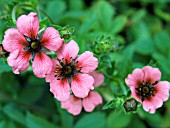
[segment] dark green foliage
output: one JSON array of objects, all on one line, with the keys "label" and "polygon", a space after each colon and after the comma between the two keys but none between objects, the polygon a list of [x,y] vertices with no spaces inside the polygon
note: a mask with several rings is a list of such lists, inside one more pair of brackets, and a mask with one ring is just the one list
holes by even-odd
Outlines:
[{"label": "dark green foliage", "polygon": [[[83,110],[81,114],[77,116],[72,116],[65,110],[61,108],[61,104],[55,100],[49,89],[49,84],[43,79],[38,79],[33,75],[31,67],[25,72],[18,75],[14,75],[11,68],[6,64],[6,58],[0,58],[0,128],[114,128],[135,127],[140,128],[151,127],[155,128],[164,127],[170,127],[170,123],[169,119],[170,113],[170,100],[167,101],[156,113],[152,115],[144,111],[140,105],[134,114],[130,112],[126,114],[122,104],[131,96],[129,89],[125,83],[125,78],[132,72],[134,68],[141,68],[146,65],[150,65],[154,67],[158,67],[162,73],[162,80],[170,80],[170,0],[92,0],[91,1],[85,0],[24,0],[20,1],[16,0],[0,0],[0,44],[2,44],[3,36],[6,30],[12,27],[16,28],[12,13],[16,7],[15,18],[23,14],[27,14],[32,11],[38,13],[40,24],[40,30],[50,26],[52,26],[59,30],[61,37],[63,37],[66,43],[72,39],[74,39],[79,45],[81,53],[85,51],[92,51],[99,61],[99,65],[98,70],[105,75],[105,81],[100,87],[96,89],[103,97],[103,105],[96,107],[93,113],[88,113]],[[50,56],[55,57],[55,55],[51,55]]]}]

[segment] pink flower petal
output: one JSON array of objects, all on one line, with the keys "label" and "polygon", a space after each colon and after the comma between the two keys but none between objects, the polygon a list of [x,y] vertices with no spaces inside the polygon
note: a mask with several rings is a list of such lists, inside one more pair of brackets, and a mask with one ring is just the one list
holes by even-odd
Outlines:
[{"label": "pink flower petal", "polygon": [[150,112],[152,114],[154,114],[156,110],[157,109],[150,109],[149,113]]},{"label": "pink flower petal", "polygon": [[80,98],[75,97],[72,95],[71,95],[69,100],[68,100],[65,102],[61,102],[61,107],[67,109],[68,112],[74,115],[76,115],[80,114],[80,113],[82,109],[82,102]]},{"label": "pink flower petal", "polygon": [[163,103],[162,99],[156,96],[152,96],[152,98],[151,96],[149,100],[147,99],[146,98],[143,102],[143,107],[145,111],[149,111],[150,113],[154,113],[158,107],[159,109],[163,104]]},{"label": "pink flower petal", "polygon": [[162,99],[155,95],[156,96],[152,96],[151,99],[151,101],[154,106],[156,109],[159,108],[163,105],[163,103]]},{"label": "pink flower petal", "polygon": [[51,59],[45,54],[43,52],[39,52],[38,54],[37,52],[33,61],[32,67],[33,69],[34,75],[40,78],[44,78],[46,74],[50,74],[52,70],[52,66],[53,66]]},{"label": "pink flower petal", "polygon": [[8,57],[7,61],[10,67],[11,66],[13,70],[13,71],[15,74],[19,74],[19,72],[22,72],[28,69],[29,65],[29,61],[31,56],[31,52],[27,51],[22,50],[24,51],[22,51],[16,50],[12,52],[11,52],[9,57]]},{"label": "pink flower petal", "polygon": [[45,31],[40,42],[41,42],[42,45],[48,49],[53,51],[57,51],[61,46],[64,40],[60,38],[59,32],[54,28],[52,27],[48,27]]},{"label": "pink flower petal", "polygon": [[76,58],[79,51],[79,47],[75,41],[73,40],[72,40],[67,44],[63,44],[63,46],[57,51],[57,55],[58,59],[62,59],[63,58],[68,60],[66,61],[69,61],[71,56],[73,60],[74,59]]},{"label": "pink flower petal", "polygon": [[144,75],[144,74],[142,70],[138,68],[137,68],[131,73],[133,74],[129,74],[127,78],[125,80],[126,84],[131,87],[132,86],[136,87],[136,88],[140,86],[140,84],[141,86],[143,81]]},{"label": "pink flower petal", "polygon": [[97,105],[102,104],[102,97],[96,92],[89,92],[89,95],[83,99],[83,106],[85,110],[85,111],[90,112],[92,112]]},{"label": "pink flower petal", "polygon": [[78,64],[78,65],[82,67],[81,72],[88,73],[92,72],[97,68],[98,64],[98,59],[94,57],[92,52],[87,51],[82,54],[77,58]]},{"label": "pink flower petal", "polygon": [[141,96],[137,95],[136,88],[134,86],[130,86],[131,93],[132,97],[141,103],[142,103]]},{"label": "pink flower petal", "polygon": [[67,101],[70,97],[70,86],[67,80],[60,80],[54,79],[54,80],[50,82],[50,90],[54,95],[54,97],[60,101]]},{"label": "pink flower petal", "polygon": [[74,77],[73,78],[71,83],[71,87],[73,92],[76,97],[83,98],[87,96],[90,90],[94,89],[93,84],[94,84],[94,80],[93,77],[87,74],[78,74]]},{"label": "pink flower petal", "polygon": [[161,81],[157,83],[154,87],[155,87],[155,92],[156,90],[155,96],[159,97],[160,98],[164,101],[167,101],[169,97],[169,95],[170,83],[167,81]]},{"label": "pink flower petal", "polygon": [[104,75],[102,73],[95,71],[92,72],[88,74],[91,75],[93,77],[95,82],[94,83],[94,87],[97,87],[101,85],[104,81]]},{"label": "pink flower petal", "polygon": [[153,68],[149,66],[146,66],[143,68],[142,69],[144,73],[144,81],[147,82],[152,83],[152,84],[156,82],[157,81],[159,81],[161,77],[161,73],[158,68]]},{"label": "pink flower petal", "polygon": [[154,96],[150,97],[150,99],[145,99],[142,104],[145,111],[147,111],[153,114],[154,112],[155,114],[156,109],[161,107],[163,104],[163,103],[162,99],[157,96]]},{"label": "pink flower petal", "polygon": [[50,74],[48,74],[45,76],[46,82],[50,82],[54,79],[56,79],[54,72],[56,69],[56,65],[58,64],[59,66],[59,64],[58,60],[57,60],[53,58],[52,61],[52,70]]},{"label": "pink flower petal", "polygon": [[7,29],[9,30],[5,31],[4,39],[2,43],[5,50],[9,52],[13,52],[15,50],[19,49],[23,49],[25,45],[25,48],[28,44],[24,37],[17,29],[13,28],[10,28],[12,29]]},{"label": "pink flower petal", "polygon": [[27,15],[22,15],[18,18],[16,23],[17,25],[17,27],[19,31],[20,32],[24,35],[33,39],[35,39],[38,33],[39,27],[39,23],[38,18],[36,13],[30,12],[32,13],[30,13]]},{"label": "pink flower petal", "polygon": [[145,111],[150,112],[154,112],[156,110],[152,103],[151,101],[150,103],[150,100],[145,99],[142,104]]}]

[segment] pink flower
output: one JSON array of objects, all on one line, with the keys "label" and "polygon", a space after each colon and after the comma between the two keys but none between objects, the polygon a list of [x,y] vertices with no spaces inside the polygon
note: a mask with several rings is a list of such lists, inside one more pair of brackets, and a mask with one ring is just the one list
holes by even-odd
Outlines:
[{"label": "pink flower", "polygon": [[[70,96],[70,99],[65,102],[61,102],[62,109],[63,108],[67,109],[68,112],[74,115],[76,115],[80,114],[80,113],[82,109],[83,106],[86,112],[92,112],[97,105],[102,104],[102,97],[96,92],[91,92],[93,91],[89,92],[88,96],[84,98],[79,98],[73,95]],[[96,84],[97,82],[97,86],[98,86],[102,84],[104,80],[104,78],[103,74],[96,71],[93,72],[89,74],[93,74],[93,77],[95,81]],[[94,86],[96,86],[95,84]]]},{"label": "pink flower", "polygon": [[58,31],[52,27],[48,27],[43,33],[39,34],[38,35],[39,27],[39,23],[38,18],[36,13],[31,12],[27,15],[21,15],[17,20],[16,24],[18,29],[12,28],[8,29],[5,33],[3,43],[2,41],[3,46],[6,51],[10,52],[10,55],[7,60],[9,65],[12,67],[13,71],[15,74],[19,74],[19,72],[22,72],[28,69],[29,65],[29,61],[32,57],[33,63],[32,65],[34,74],[38,77],[42,78],[46,76],[45,75],[50,73],[52,69],[52,62],[51,60],[44,52],[48,50],[56,51],[60,48],[63,42],[63,39],[61,39]]},{"label": "pink flower", "polygon": [[156,109],[161,107],[162,106],[164,101],[167,101],[169,97],[170,83],[167,81],[159,81],[161,77],[161,73],[158,68],[153,68],[149,66],[146,66],[141,69],[138,68],[134,70],[132,74],[129,74],[127,78],[125,80],[126,84],[130,87],[132,94],[133,97],[142,104],[145,111],[149,111],[151,113],[155,113]]},{"label": "pink flower", "polygon": [[98,64],[98,62],[97,58],[94,57],[92,52],[87,51],[82,54],[79,56],[77,56],[79,49],[79,48],[76,42],[72,40],[67,44],[63,44],[62,48],[58,51],[57,52],[58,59],[53,59],[53,68],[51,74],[47,75],[46,77],[46,81],[49,82],[50,82],[50,90],[59,101],[65,101],[69,99],[70,97],[70,90],[72,90],[72,91],[76,97],[83,98],[87,96],[90,90],[94,89],[93,84],[94,84],[94,80],[92,76],[86,73],[89,73],[93,71],[97,68]]}]

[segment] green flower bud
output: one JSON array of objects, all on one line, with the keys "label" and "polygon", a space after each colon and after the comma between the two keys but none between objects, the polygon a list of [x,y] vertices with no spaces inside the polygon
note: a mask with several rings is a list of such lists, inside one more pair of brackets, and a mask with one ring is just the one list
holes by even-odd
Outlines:
[{"label": "green flower bud", "polygon": [[133,98],[131,99],[129,99],[125,101],[123,105],[125,109],[126,112],[136,111],[138,106],[138,102]]}]

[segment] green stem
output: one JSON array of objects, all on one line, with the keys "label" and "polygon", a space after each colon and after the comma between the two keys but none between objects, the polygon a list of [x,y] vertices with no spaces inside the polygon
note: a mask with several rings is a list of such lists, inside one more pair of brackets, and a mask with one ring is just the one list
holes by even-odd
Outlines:
[{"label": "green stem", "polygon": [[46,12],[39,8],[37,9],[42,12],[49,20],[51,24],[55,24],[55,23],[51,18]]},{"label": "green stem", "polygon": [[12,19],[15,24],[16,22],[16,12],[19,7],[25,6],[34,8],[32,5],[28,4],[18,4],[13,8],[12,13]]}]

